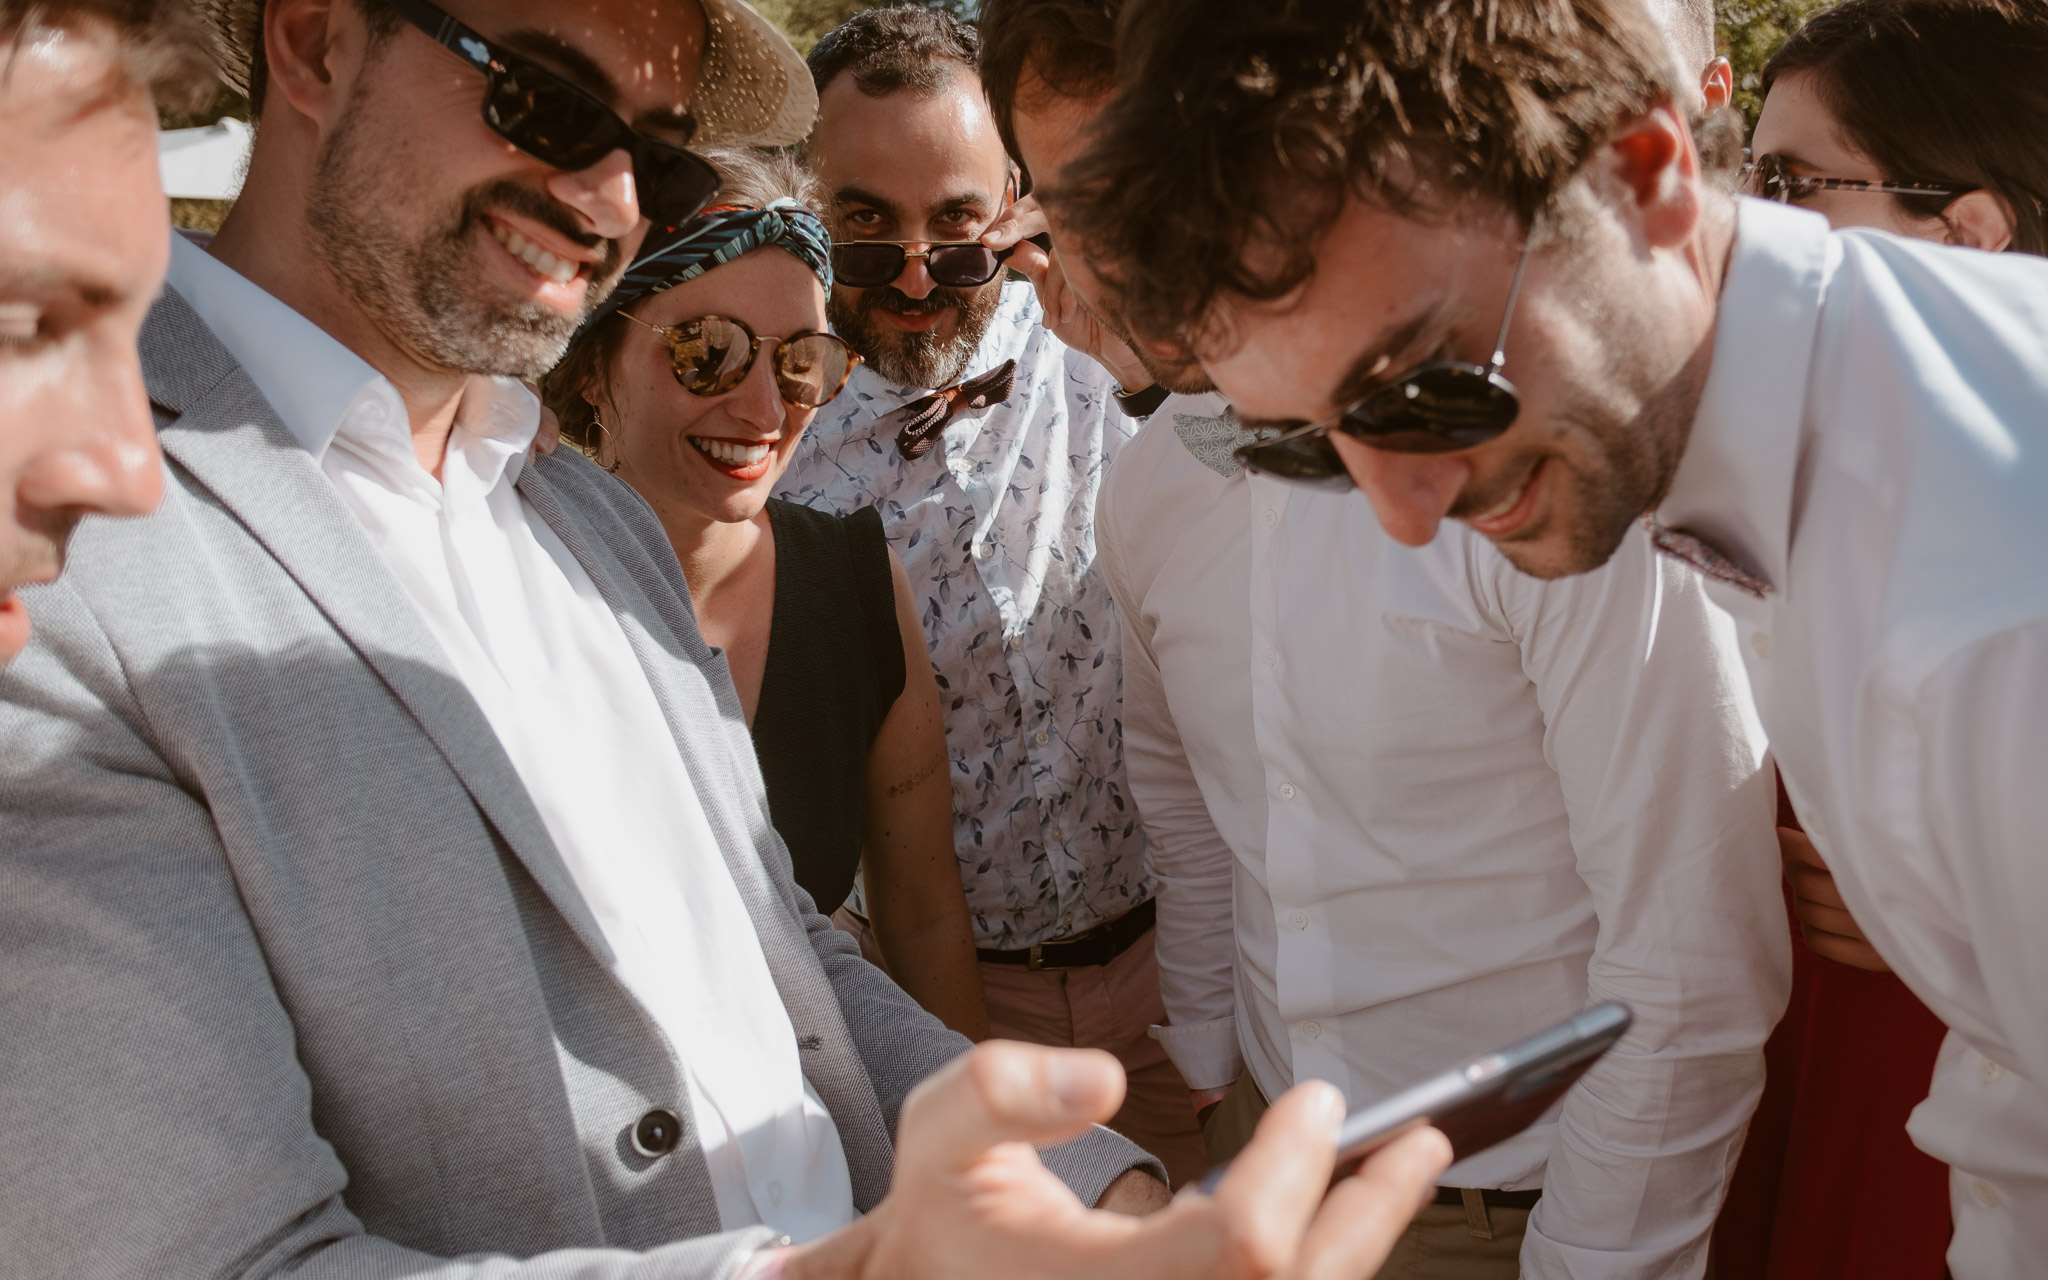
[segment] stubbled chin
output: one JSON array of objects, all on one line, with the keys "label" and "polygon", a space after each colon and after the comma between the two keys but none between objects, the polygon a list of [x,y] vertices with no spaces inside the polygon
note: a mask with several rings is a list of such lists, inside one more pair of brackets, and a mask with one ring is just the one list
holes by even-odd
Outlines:
[{"label": "stubbled chin", "polygon": [[26,605],[11,591],[0,598],[0,665],[18,656],[26,647],[31,634],[31,622]]}]

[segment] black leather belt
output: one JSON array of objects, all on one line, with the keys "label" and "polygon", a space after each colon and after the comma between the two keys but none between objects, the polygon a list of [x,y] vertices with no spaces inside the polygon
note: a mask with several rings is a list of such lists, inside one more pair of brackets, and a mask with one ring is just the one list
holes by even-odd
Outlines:
[{"label": "black leather belt", "polygon": [[[1489,1208],[1513,1209],[1526,1211],[1534,1208],[1541,1196],[1541,1189],[1514,1191],[1494,1189],[1481,1189],[1479,1193],[1485,1206]],[[1433,1201],[1437,1206],[1462,1206],[1464,1190],[1455,1187],[1439,1187]]]},{"label": "black leather belt", "polygon": [[1027,948],[1008,950],[976,948],[978,960],[989,963],[1023,965],[1032,970],[1097,966],[1106,965],[1129,949],[1154,927],[1156,916],[1156,901],[1148,899],[1123,915],[1070,939],[1034,944]]}]

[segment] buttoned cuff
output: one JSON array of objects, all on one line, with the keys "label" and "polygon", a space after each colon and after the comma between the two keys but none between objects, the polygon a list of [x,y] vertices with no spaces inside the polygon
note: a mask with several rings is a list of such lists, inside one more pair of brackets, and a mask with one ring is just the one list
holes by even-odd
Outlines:
[{"label": "buttoned cuff", "polygon": [[1195,1091],[1230,1086],[1243,1074],[1244,1062],[1237,1035],[1235,1015],[1209,1022],[1179,1025],[1153,1025],[1148,1034],[1160,1043],[1181,1074],[1190,1089]]}]

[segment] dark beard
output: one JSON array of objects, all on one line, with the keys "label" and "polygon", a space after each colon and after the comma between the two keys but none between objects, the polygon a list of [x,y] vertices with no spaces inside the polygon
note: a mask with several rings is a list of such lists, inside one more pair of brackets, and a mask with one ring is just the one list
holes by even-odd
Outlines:
[{"label": "dark beard", "polygon": [[[624,264],[621,245],[580,232],[570,214],[553,200],[507,179],[471,189],[445,222],[408,243],[390,214],[419,202],[419,194],[388,163],[389,148],[369,136],[354,104],[317,158],[308,217],[312,245],[349,296],[395,342],[432,364],[467,373],[537,379],[557,363],[582,320],[609,292]],[[482,250],[476,238],[490,236],[483,215],[492,209],[528,217],[584,247],[603,247],[604,257],[593,271],[581,314],[571,317],[535,301],[493,297],[473,256]]]},{"label": "dark beard", "polygon": [[[947,387],[959,381],[983,339],[1001,299],[1001,279],[973,289],[934,288],[924,299],[912,299],[891,285],[858,290],[833,288],[826,307],[832,327],[879,374],[902,385],[928,390]],[[941,339],[930,333],[908,333],[886,327],[873,313],[876,309],[910,316],[950,310],[959,314],[952,337]]]}]

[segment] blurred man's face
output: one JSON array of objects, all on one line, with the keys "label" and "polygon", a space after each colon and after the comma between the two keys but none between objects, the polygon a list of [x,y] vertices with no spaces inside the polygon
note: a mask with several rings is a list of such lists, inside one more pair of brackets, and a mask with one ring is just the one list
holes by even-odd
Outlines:
[{"label": "blurred man's face", "polygon": [[[1091,98],[1058,96],[1027,71],[1020,86],[1012,114],[1012,128],[1024,168],[1032,175],[1034,188],[1055,186],[1067,163],[1084,151],[1087,127],[1107,100],[1107,95]],[[1173,344],[1141,343],[1105,307],[1106,290],[1063,229],[1057,213],[1048,206],[1046,214],[1054,245],[1053,263],[1096,322],[1128,344],[1155,381],[1173,392],[1198,393],[1210,390],[1212,383],[1197,361]]]},{"label": "blurred man's face", "polygon": [[0,531],[0,663],[17,655],[29,640],[29,617],[14,589],[57,577],[70,531],[87,514],[135,515],[153,511],[161,497],[161,464],[136,348],[140,327],[159,289],[167,261],[169,224],[157,163],[155,110],[148,93],[123,77],[111,37],[91,23],[73,31],[44,31],[20,43],[0,42],[0,329],[0,492],[8,504]]},{"label": "blurred man's face", "polygon": [[[512,147],[485,124],[480,110],[487,82],[481,74],[415,28],[404,24],[371,50],[343,113],[321,142],[308,212],[312,242],[344,290],[394,343],[433,367],[536,378],[556,363],[579,323],[608,293],[643,233],[629,157],[619,150],[582,173],[564,173]],[[641,133],[680,145],[691,138],[690,105],[707,37],[703,13],[694,3],[648,5],[638,0],[446,0],[442,7],[473,29],[597,95]]]},{"label": "blurred man's face", "polygon": [[[913,241],[911,248],[975,239],[1005,207],[1010,165],[974,73],[962,67],[931,97],[903,90],[876,99],[861,92],[849,74],[831,81],[821,95],[819,120],[807,146],[808,158],[832,198],[831,229],[835,240]],[[834,285],[829,308],[835,330],[884,377],[915,388],[938,388],[958,381],[984,336],[1000,297],[1004,273],[976,288],[948,288],[935,283],[921,259],[911,259],[893,284],[863,289]]]}]

